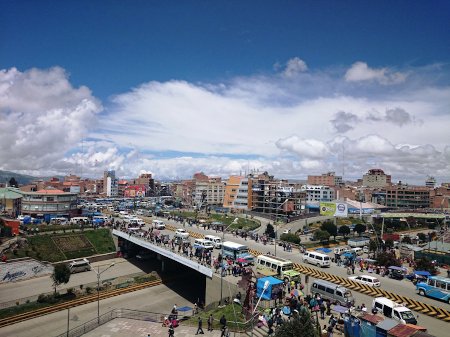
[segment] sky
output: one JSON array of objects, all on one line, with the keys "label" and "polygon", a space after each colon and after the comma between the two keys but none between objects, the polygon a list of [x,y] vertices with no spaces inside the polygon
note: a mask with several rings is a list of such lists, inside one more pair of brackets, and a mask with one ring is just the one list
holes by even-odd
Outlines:
[{"label": "sky", "polygon": [[257,1],[137,1],[47,1],[1,0],[0,5],[0,169],[41,176],[74,174],[94,178],[102,176],[104,170],[114,169],[120,178],[130,178],[149,171],[159,180],[188,179],[196,172],[223,177],[255,171],[267,171],[278,178],[299,179],[332,171],[348,180],[356,180],[372,168],[382,168],[395,181],[423,185],[428,175],[434,176],[438,182],[450,182],[450,1],[436,1]]}]

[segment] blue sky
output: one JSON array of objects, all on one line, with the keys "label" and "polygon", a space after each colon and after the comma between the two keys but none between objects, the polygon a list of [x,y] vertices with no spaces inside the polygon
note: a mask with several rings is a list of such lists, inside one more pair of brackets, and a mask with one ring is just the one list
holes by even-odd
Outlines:
[{"label": "blue sky", "polygon": [[[33,173],[77,173],[82,165],[84,174],[94,176],[108,168],[114,168],[124,176],[133,176],[142,171],[150,171],[160,178],[186,178],[199,169],[208,174],[237,174],[248,169],[267,169],[277,176],[301,178],[330,170],[342,173],[343,166],[349,179],[359,178],[372,166],[379,166],[396,179],[422,183],[429,173],[441,181],[450,180],[450,159],[449,138],[444,126],[449,124],[450,3],[446,1],[344,1],[205,1],[1,1],[0,7],[0,98],[5,98],[0,105],[5,130],[0,168]],[[7,130],[6,123],[21,122],[21,130]],[[32,170],[21,161],[24,156],[37,164]],[[60,141],[50,145],[56,136]]]}]

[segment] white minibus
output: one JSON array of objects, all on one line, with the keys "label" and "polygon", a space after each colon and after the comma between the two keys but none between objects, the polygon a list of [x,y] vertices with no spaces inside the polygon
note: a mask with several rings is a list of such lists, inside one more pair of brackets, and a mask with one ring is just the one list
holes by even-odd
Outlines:
[{"label": "white minibus", "polygon": [[88,217],[73,217],[70,219],[70,223],[72,224],[89,223],[90,221]]},{"label": "white minibus", "polygon": [[156,219],[152,221],[152,223],[155,229],[165,229],[165,225],[163,221],[159,220],[156,220]]},{"label": "white minibus", "polygon": [[328,255],[316,252],[310,251],[306,251],[303,255],[303,261],[308,263],[322,267],[330,267],[330,258]]},{"label": "white minibus", "polygon": [[221,248],[222,244],[222,242],[221,238],[213,235],[207,235],[206,234],[205,239],[211,241],[213,243],[215,248]]},{"label": "white minibus", "polygon": [[300,273],[294,270],[292,261],[288,260],[278,257],[270,255],[259,255],[256,259],[256,263],[255,263],[257,271],[261,271],[263,275],[268,271],[278,278],[287,282],[296,281],[300,282]]},{"label": "white minibus", "polygon": [[223,257],[229,257],[231,260],[245,264],[253,264],[254,260],[254,256],[249,253],[249,250],[247,246],[237,243],[229,241],[227,241],[222,244]]}]

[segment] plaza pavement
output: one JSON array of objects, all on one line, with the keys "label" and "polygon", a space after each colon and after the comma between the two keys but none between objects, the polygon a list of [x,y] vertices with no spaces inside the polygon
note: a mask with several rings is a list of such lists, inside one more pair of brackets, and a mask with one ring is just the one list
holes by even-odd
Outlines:
[{"label": "plaza pavement", "polygon": [[[150,337],[168,337],[168,327],[162,327],[161,323],[158,323],[121,318],[117,318],[103,325],[88,333],[83,335],[85,337],[148,337],[150,333]],[[197,330],[197,327],[185,326],[181,325],[175,328],[175,337],[189,337],[194,336]],[[217,337],[221,335],[221,330],[215,330],[211,332],[208,332],[206,322],[203,325],[204,336]],[[236,336],[246,336],[243,334],[238,334],[237,332]],[[229,335],[233,335],[232,331]]]}]

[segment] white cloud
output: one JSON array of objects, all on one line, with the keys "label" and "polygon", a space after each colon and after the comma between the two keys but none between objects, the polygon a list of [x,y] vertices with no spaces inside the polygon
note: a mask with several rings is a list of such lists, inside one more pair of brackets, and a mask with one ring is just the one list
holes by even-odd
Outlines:
[{"label": "white cloud", "polygon": [[33,69],[23,72],[14,68],[0,71],[0,168],[7,170],[20,170],[32,167],[36,169],[49,169],[56,162],[62,159],[67,151],[71,150],[82,137],[86,135],[89,129],[95,126],[96,115],[101,109],[101,105],[91,94],[87,87],[73,88],[69,81],[67,75],[63,69],[56,67],[46,70]]},{"label": "white cloud", "polygon": [[387,68],[371,68],[364,62],[355,62],[347,71],[345,75],[345,80],[350,82],[371,81],[376,81],[383,85],[403,83],[406,79],[406,75],[399,72],[393,72]]},{"label": "white cloud", "polygon": [[287,77],[293,77],[300,73],[304,72],[308,70],[308,68],[305,62],[301,59],[297,57],[295,57],[291,59],[286,63],[286,66],[283,72],[283,75]]},{"label": "white cloud", "polygon": [[[224,176],[242,173],[253,169],[269,172],[279,177],[305,178],[309,174],[345,170],[345,177],[360,178],[369,168],[378,167],[403,180],[430,174],[450,180],[448,126],[450,121],[448,113],[450,87],[430,83],[418,87],[418,76],[409,70],[408,80],[398,84],[395,91],[385,86],[357,86],[337,76],[338,71],[305,72],[298,76],[263,75],[235,78],[225,83],[191,83],[184,81],[148,82],[115,97],[107,106],[104,113],[98,114],[102,106],[85,87],[73,88],[63,70],[58,67],[47,70],[30,70],[23,72],[13,69],[0,71],[0,169],[25,170],[49,174],[82,173],[87,176],[99,177],[105,169],[115,168],[120,176],[132,177],[141,172],[151,171],[157,179],[187,178],[197,171]],[[373,72],[366,81],[393,81],[393,72],[386,68],[367,69]],[[305,71],[300,62],[295,61],[297,72]]]}]

